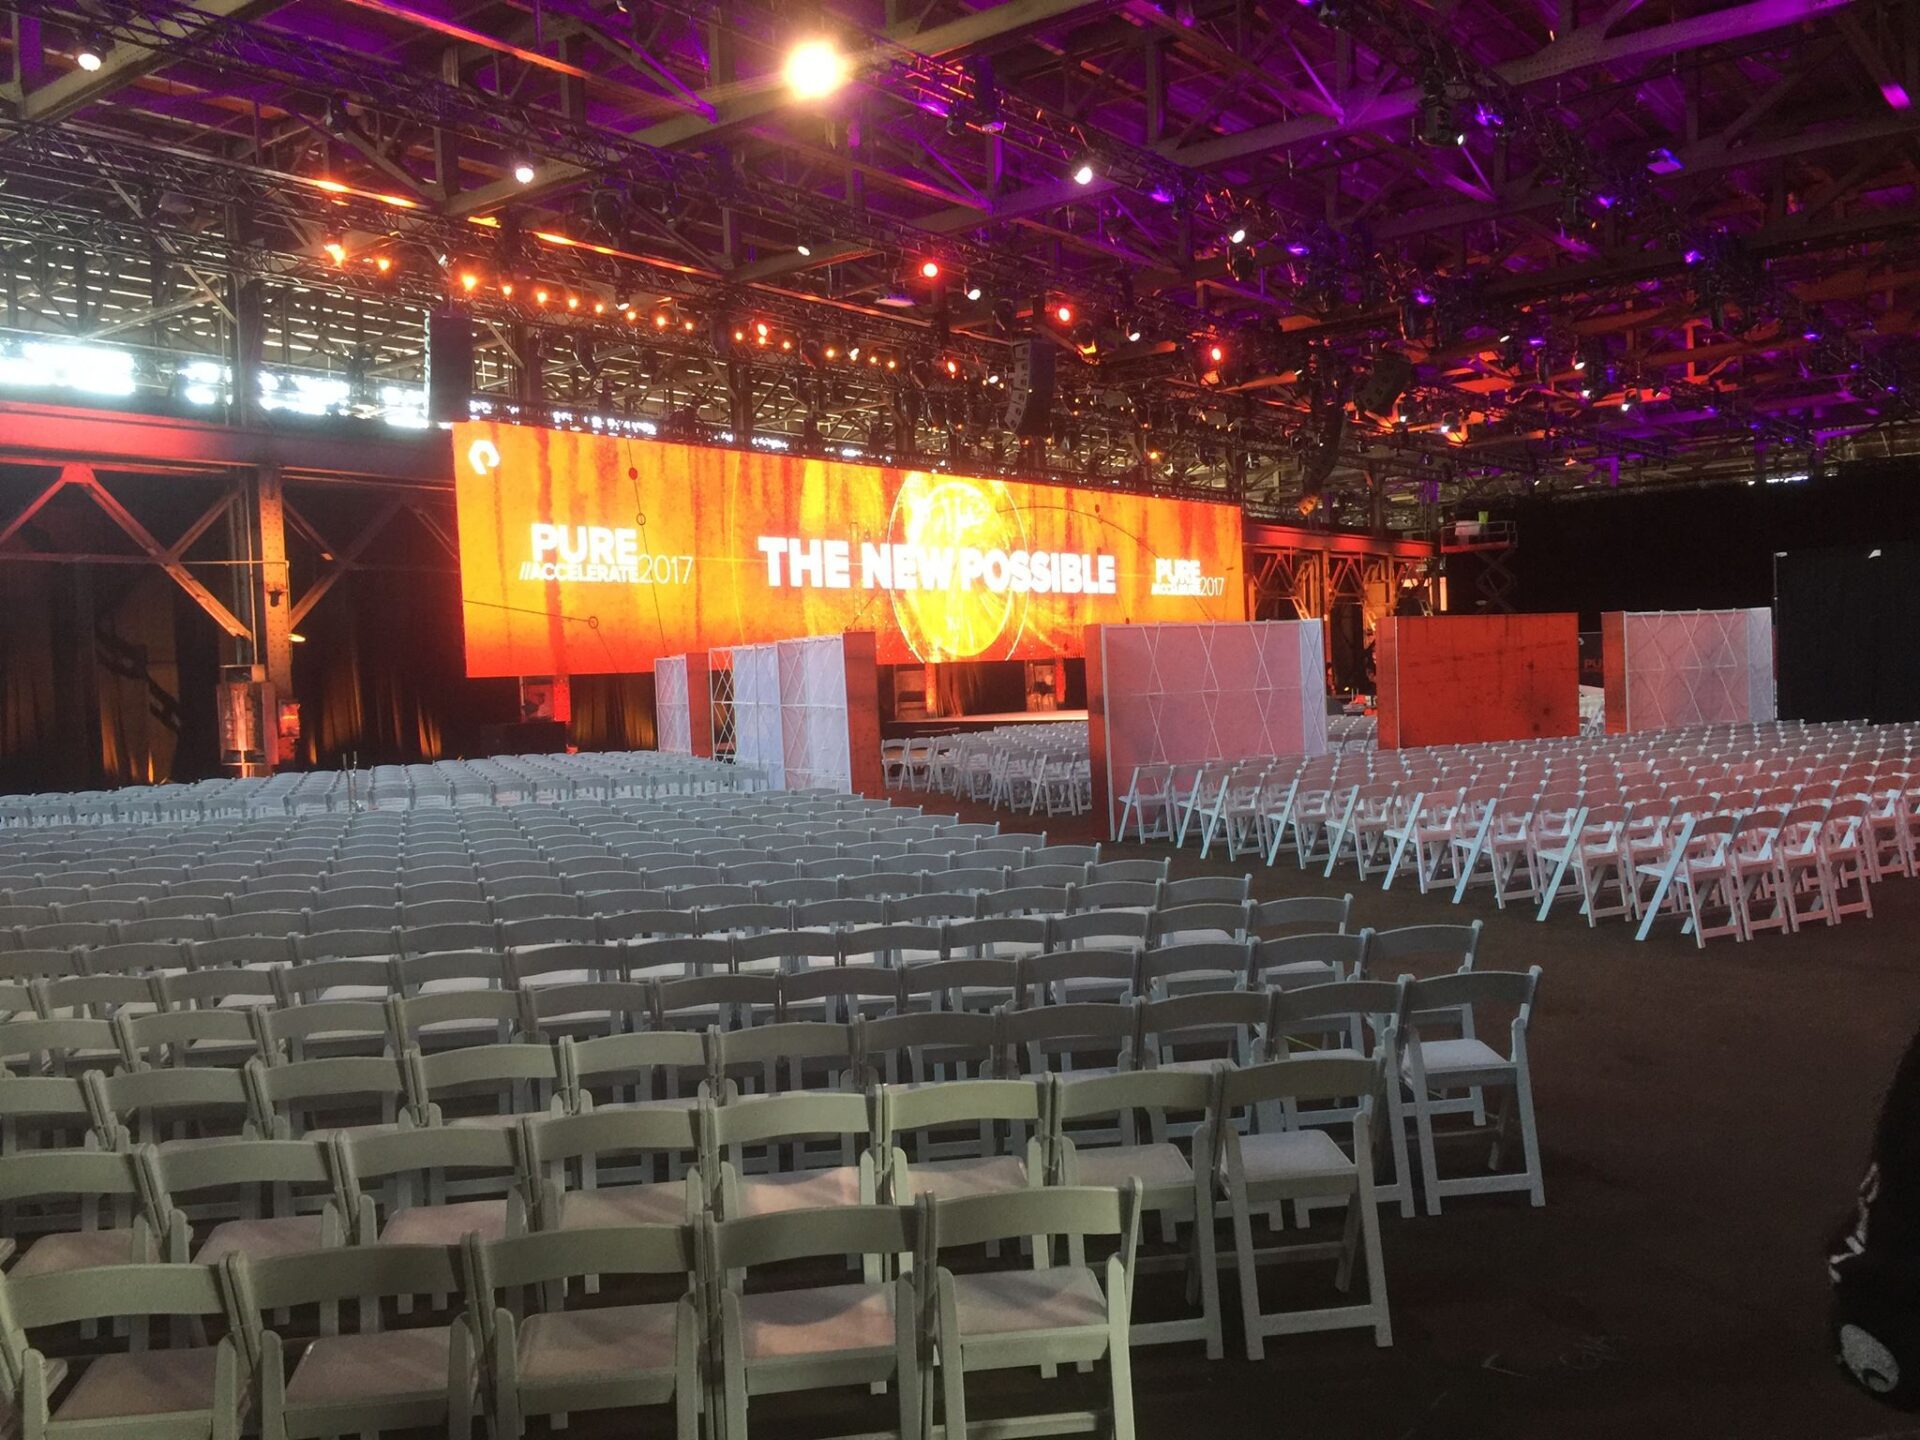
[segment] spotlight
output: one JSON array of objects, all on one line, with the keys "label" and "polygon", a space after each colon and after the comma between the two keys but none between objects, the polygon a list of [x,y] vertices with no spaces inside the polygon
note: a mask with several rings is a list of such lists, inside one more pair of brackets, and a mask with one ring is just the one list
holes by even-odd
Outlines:
[{"label": "spotlight", "polygon": [[329,239],[324,244],[322,248],[335,265],[343,265],[347,257],[347,252],[344,243],[337,239]]},{"label": "spotlight", "polygon": [[983,292],[981,287],[976,283],[969,282],[964,291],[965,298],[971,302],[977,302],[982,298]]},{"label": "spotlight", "polygon": [[838,347],[832,343],[828,343],[824,348],[823,353],[825,360],[830,362],[838,359],[840,353]]},{"label": "spotlight", "polygon": [[1208,346],[1207,356],[1212,364],[1218,365],[1224,362],[1225,352],[1223,345],[1216,343]]},{"label": "spotlight", "polygon": [[856,362],[860,359],[861,351],[861,347],[857,344],[849,347],[847,354],[850,362]]},{"label": "spotlight", "polygon": [[654,312],[653,323],[656,329],[665,329],[671,324],[671,317],[665,310]]},{"label": "spotlight", "polygon": [[783,77],[788,88],[797,99],[806,100],[823,98],[841,89],[848,77],[848,63],[830,40],[814,39],[799,43],[789,53],[783,69]]},{"label": "spotlight", "polygon": [[1076,185],[1085,186],[1091,184],[1097,174],[1091,153],[1084,153],[1074,161],[1070,174]]},{"label": "spotlight", "polygon": [[565,301],[569,310],[578,310],[580,303],[579,297],[570,294]]},{"label": "spotlight", "polygon": [[75,57],[76,63],[80,69],[89,73],[96,73],[103,67],[106,44],[90,36],[81,45]]},{"label": "spotlight", "polygon": [[512,298],[515,288],[513,282],[503,282],[500,286],[500,292],[503,298]]},{"label": "spotlight", "polygon": [[1234,245],[1240,245],[1246,242],[1248,232],[1244,225],[1237,225],[1228,235],[1229,242]]},{"label": "spotlight", "polygon": [[532,184],[536,176],[535,167],[529,162],[524,159],[515,163],[512,173],[516,182],[524,186]]},{"label": "spotlight", "polygon": [[1637,387],[1629,387],[1623,392],[1620,407],[1622,412],[1630,411],[1639,398],[1639,393]]},{"label": "spotlight", "polygon": [[477,287],[479,282],[478,276],[471,272],[465,272],[460,277],[460,283],[463,290],[469,294],[473,293]]},{"label": "spotlight", "polygon": [[1126,333],[1126,337],[1129,343],[1136,343],[1140,341],[1143,333],[1138,324],[1134,322],[1129,324]]},{"label": "spotlight", "polygon": [[1069,304],[1062,303],[1055,308],[1054,316],[1061,325],[1068,325],[1072,323],[1074,316],[1074,311]]},{"label": "spotlight", "polygon": [[535,290],[534,297],[537,304],[544,305],[550,300],[550,294],[545,288],[540,288]]},{"label": "spotlight", "polygon": [[796,253],[804,258],[811,256],[812,252],[810,246],[801,244],[796,247]]},{"label": "spotlight", "polygon": [[376,269],[383,275],[391,271],[393,263],[390,257],[384,255],[376,256],[373,262]]}]

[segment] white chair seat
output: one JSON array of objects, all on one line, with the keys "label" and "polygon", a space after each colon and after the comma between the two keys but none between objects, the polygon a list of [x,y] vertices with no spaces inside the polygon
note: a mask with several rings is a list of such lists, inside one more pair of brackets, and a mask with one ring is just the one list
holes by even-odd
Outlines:
[{"label": "white chair seat", "polygon": [[742,1349],[749,1362],[863,1351],[891,1353],[895,1346],[894,1291],[886,1284],[850,1284],[801,1288],[741,1296]]},{"label": "white chair seat", "polygon": [[687,1222],[687,1189],[684,1183],[662,1182],[580,1190],[565,1193],[561,1198],[557,1228],[563,1230],[595,1229],[654,1224],[682,1224]]},{"label": "white chair seat", "polygon": [[98,1229],[45,1235],[32,1242],[14,1265],[11,1273],[18,1277],[129,1263],[135,1259],[133,1252],[134,1232],[130,1229]]},{"label": "white chair seat", "polygon": [[523,1384],[673,1370],[675,1362],[676,1306],[672,1304],[643,1304],[535,1314],[527,1318],[520,1331],[519,1372]]},{"label": "white chair seat", "polygon": [[193,1257],[196,1264],[217,1264],[230,1254],[241,1253],[254,1260],[323,1248],[323,1223],[319,1214],[280,1217],[231,1220],[216,1225]]},{"label": "white chair seat", "polygon": [[[1450,1075],[1473,1074],[1512,1069],[1511,1062],[1482,1041],[1475,1039],[1448,1039],[1422,1042],[1420,1046],[1421,1058],[1428,1081],[1443,1081]],[[1410,1053],[1401,1056],[1402,1074],[1412,1074]]]},{"label": "white chair seat", "polygon": [[387,1221],[380,1234],[380,1244],[419,1244],[451,1246],[460,1244],[466,1235],[474,1234],[485,1240],[505,1239],[507,1226],[507,1202],[503,1200],[480,1200],[412,1207],[398,1211]]},{"label": "white chair seat", "polygon": [[450,1327],[432,1327],[318,1338],[308,1344],[286,1388],[288,1405],[362,1404],[377,1400],[443,1400],[447,1392],[451,1335]]},{"label": "white chair seat", "polygon": [[759,1215],[826,1206],[861,1204],[859,1170],[853,1167],[833,1167],[814,1170],[744,1177],[739,1182],[740,1212],[742,1216]]},{"label": "white chair seat", "polygon": [[1264,1133],[1243,1138],[1240,1143],[1243,1169],[1249,1183],[1282,1182],[1291,1185],[1321,1182],[1351,1182],[1357,1174],[1354,1162],[1325,1131],[1314,1129]]},{"label": "white chair seat", "polygon": [[1033,1270],[1010,1270],[953,1276],[956,1317],[962,1337],[1002,1334],[1010,1332],[1106,1326],[1106,1300],[1092,1274],[1085,1266],[1059,1266]]},{"label": "white chair seat", "polygon": [[963,1157],[911,1165],[909,1170],[912,1195],[930,1194],[939,1200],[1025,1189],[1029,1183],[1025,1161],[1018,1157],[989,1156],[985,1157]]},{"label": "white chair seat", "polygon": [[53,1417],[58,1422],[98,1421],[131,1416],[172,1414],[211,1410],[214,1401],[216,1352],[212,1347],[105,1354],[91,1361]]},{"label": "white chair seat", "polygon": [[1178,1147],[1168,1142],[1136,1145],[1090,1147],[1075,1151],[1075,1183],[1082,1185],[1121,1187],[1137,1177],[1147,1192],[1174,1187],[1191,1187],[1194,1177],[1191,1165]]}]

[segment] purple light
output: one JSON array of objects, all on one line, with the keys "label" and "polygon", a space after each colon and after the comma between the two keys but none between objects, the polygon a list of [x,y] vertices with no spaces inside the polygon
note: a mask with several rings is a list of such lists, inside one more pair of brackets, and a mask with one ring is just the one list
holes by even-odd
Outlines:
[{"label": "purple light", "polygon": [[1910,108],[1912,103],[1910,95],[1903,85],[1893,80],[1888,80],[1881,85],[1881,93],[1891,108],[1904,111]]},{"label": "purple light", "polygon": [[1689,266],[1698,265],[1704,258],[1704,253],[1698,249],[1690,247],[1683,252],[1683,263]]},{"label": "purple light", "polygon": [[1604,210],[1610,210],[1616,202],[1616,198],[1608,194],[1601,193],[1594,195],[1594,201],[1598,207]]},{"label": "purple light", "polygon": [[1476,121],[1482,128],[1497,129],[1504,125],[1504,117],[1496,110],[1489,108],[1484,102],[1476,104]]},{"label": "purple light", "polygon": [[1434,303],[1434,295],[1423,288],[1413,290],[1412,298],[1417,305],[1430,306]]},{"label": "purple light", "polygon": [[1650,152],[1647,167],[1652,174],[1665,175],[1680,172],[1684,167],[1683,163],[1670,148],[1658,147]]},{"label": "purple light", "polygon": [[1310,247],[1306,242],[1296,240],[1288,243],[1285,248],[1288,254],[1297,258],[1305,256],[1310,253]]},{"label": "purple light", "polygon": [[1156,203],[1163,204],[1171,204],[1175,197],[1163,187],[1157,187],[1150,192],[1149,198]]},{"label": "purple light", "polygon": [[1538,336],[1530,336],[1527,342],[1528,346],[1535,349],[1544,348],[1546,342],[1544,337]]},{"label": "purple light", "polygon": [[1821,331],[1813,327],[1809,327],[1802,332],[1802,339],[1810,342],[1814,342],[1821,339]]}]

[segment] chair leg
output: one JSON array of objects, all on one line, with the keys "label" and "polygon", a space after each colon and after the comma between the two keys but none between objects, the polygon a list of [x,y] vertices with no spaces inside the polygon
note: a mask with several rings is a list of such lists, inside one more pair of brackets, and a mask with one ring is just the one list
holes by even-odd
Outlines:
[{"label": "chair leg", "polygon": [[1438,1215],[1441,1210],[1435,1145],[1432,1122],[1430,1096],[1417,1092],[1412,1099],[1421,1160],[1422,1184],[1426,1210],[1429,1215]]},{"label": "chair leg", "polygon": [[1240,1303],[1246,1355],[1249,1360],[1260,1361],[1264,1353],[1257,1285],[1257,1269],[1250,1214],[1244,1193],[1236,1187],[1230,1190],[1229,1199],[1233,1228]]},{"label": "chair leg", "polygon": [[[1113,1440],[1134,1440],[1135,1433],[1130,1358],[1130,1344],[1125,1333],[1124,1315],[1123,1311],[1110,1322],[1110,1336],[1107,1356],[1109,1367],[1111,1406],[1111,1424]],[[954,1436],[949,1432],[951,1440],[965,1440],[964,1435]]]},{"label": "chair leg", "polygon": [[1515,1103],[1519,1113],[1523,1155],[1530,1180],[1529,1192],[1530,1202],[1534,1207],[1544,1206],[1544,1183],[1529,1069],[1523,1062],[1518,1066],[1515,1077]]},{"label": "chair leg", "polygon": [[1194,1237],[1202,1313],[1207,1328],[1206,1353],[1208,1359],[1221,1359],[1225,1353],[1219,1291],[1217,1245],[1211,1193],[1195,1206]]},{"label": "chair leg", "polygon": [[1378,1209],[1369,1168],[1362,1166],[1357,1202],[1361,1215],[1361,1233],[1369,1300],[1376,1316],[1374,1331],[1377,1346],[1386,1347],[1392,1344],[1391,1325],[1378,1220]]},{"label": "chair leg", "polygon": [[1396,1185],[1399,1191],[1399,1206],[1402,1217],[1410,1219],[1415,1215],[1411,1163],[1405,1125],[1405,1105],[1399,1076],[1390,1074],[1387,1078],[1388,1122],[1392,1130],[1391,1140]]},{"label": "chair leg", "polygon": [[939,1300],[941,1330],[940,1335],[939,1360],[943,1394],[945,1435],[952,1440],[966,1440],[968,1430],[964,1389],[964,1364],[954,1300],[950,1285],[942,1284]]}]

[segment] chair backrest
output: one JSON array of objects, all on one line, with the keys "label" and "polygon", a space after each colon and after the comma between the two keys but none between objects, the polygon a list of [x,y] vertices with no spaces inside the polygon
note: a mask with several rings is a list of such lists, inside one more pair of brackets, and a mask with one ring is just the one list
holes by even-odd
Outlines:
[{"label": "chair backrest", "polygon": [[110,1318],[142,1316],[210,1317],[225,1314],[225,1295],[218,1266],[202,1264],[140,1264],[112,1265],[0,1277],[0,1339],[16,1373],[25,1348],[25,1331]]},{"label": "chair backrest", "polygon": [[1364,956],[1364,973],[1392,978],[1402,973],[1444,973],[1473,968],[1484,925],[1482,921],[1476,920],[1467,925],[1437,924],[1411,926],[1374,932]]},{"label": "chair backrest", "polygon": [[744,1097],[722,1106],[705,1105],[701,1112],[707,1153],[717,1153],[719,1147],[759,1144],[768,1140],[830,1135],[870,1137],[874,1132],[873,1112],[866,1095],[820,1091]]},{"label": "chair backrest", "polygon": [[1213,1070],[1180,1068],[1139,1070],[1081,1078],[1060,1074],[1052,1078],[1049,1103],[1050,1116],[1056,1129],[1065,1122],[1133,1110],[1192,1112],[1208,1110],[1217,1085]]},{"label": "chair backrest", "polygon": [[1350,892],[1338,898],[1329,896],[1297,896],[1257,903],[1251,928],[1265,936],[1281,930],[1333,931],[1345,935],[1350,921],[1353,897]]},{"label": "chair backrest", "polygon": [[581,1039],[562,1037],[558,1045],[563,1081],[577,1104],[581,1101],[583,1091],[597,1084],[622,1084],[650,1077],[655,1073],[695,1072],[704,1077],[708,1060],[703,1036],[697,1032],[668,1030],[608,1035]]},{"label": "chair backrest", "polygon": [[1433,1012],[1487,1004],[1516,1007],[1523,1027],[1528,1022],[1542,972],[1541,967],[1535,966],[1527,971],[1472,971],[1412,981],[1408,990],[1404,1008],[1416,1018]]},{"label": "chair backrest", "polygon": [[1278,1100],[1325,1100],[1372,1095],[1378,1084],[1380,1071],[1375,1061],[1354,1057],[1300,1057],[1223,1070],[1220,1077],[1219,1118],[1224,1125],[1232,1113],[1247,1106]]},{"label": "chair backrest", "polygon": [[960,1122],[1004,1120],[1037,1123],[1042,1119],[1044,1100],[1043,1081],[986,1078],[952,1080],[924,1087],[886,1085],[879,1090],[879,1116],[882,1133],[890,1136]]},{"label": "chair backrest", "polygon": [[[1137,1177],[1124,1187],[1058,1186],[1005,1191],[930,1202],[932,1231],[940,1251],[1023,1237],[1110,1235],[1121,1237],[1119,1253],[1124,1271],[1130,1277],[1138,1241],[1141,1185]],[[1035,1267],[1044,1266],[1046,1246],[1036,1246]]]},{"label": "chair backrest", "polygon": [[[1184,1032],[1216,1032],[1229,1027],[1253,1033],[1266,1029],[1270,1011],[1270,998],[1264,990],[1203,990],[1142,1002],[1138,1017],[1138,1031],[1143,1040],[1156,1036],[1162,1041],[1177,1041]],[[1157,1047],[1149,1042],[1143,1046],[1142,1063],[1152,1063]]]},{"label": "chair backrest", "polygon": [[1329,933],[1308,933],[1261,940],[1255,947],[1249,972],[1249,984],[1287,985],[1289,981],[1287,967],[1301,967],[1294,973],[1310,975],[1308,983],[1360,974],[1366,969],[1368,950],[1375,932],[1363,929],[1359,934]]},{"label": "chair backrest", "polygon": [[375,1246],[352,1246],[254,1259],[239,1250],[227,1260],[229,1280],[241,1309],[257,1316],[307,1305],[359,1301],[363,1328],[377,1328],[378,1300],[390,1297],[457,1293],[462,1287],[454,1250],[444,1245],[386,1244]]},{"label": "chair backrest", "polygon": [[706,1218],[706,1250],[717,1273],[806,1258],[833,1256],[911,1256],[921,1244],[923,1208],[886,1205],[849,1205],[823,1208],[792,1210],[723,1221]]},{"label": "chair backrest", "polygon": [[694,1225],[654,1224],[563,1230],[490,1240],[469,1233],[463,1244],[464,1272],[470,1298],[511,1299],[501,1293],[586,1276],[693,1275],[697,1267],[698,1231]]}]

